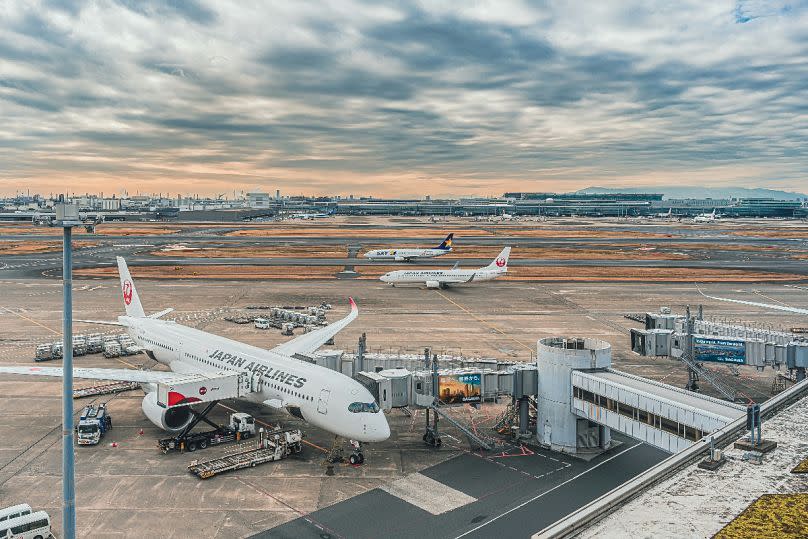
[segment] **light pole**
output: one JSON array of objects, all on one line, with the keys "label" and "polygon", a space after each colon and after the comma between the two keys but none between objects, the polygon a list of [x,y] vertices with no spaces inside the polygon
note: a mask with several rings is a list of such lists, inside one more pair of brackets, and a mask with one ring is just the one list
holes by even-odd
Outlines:
[{"label": "light pole", "polygon": [[63,538],[68,539],[75,539],[76,533],[74,459],[73,416],[73,366],[72,303],[72,228],[81,224],[77,205],[60,203],[55,206],[55,225],[63,227],[63,380],[62,433],[63,509]]}]

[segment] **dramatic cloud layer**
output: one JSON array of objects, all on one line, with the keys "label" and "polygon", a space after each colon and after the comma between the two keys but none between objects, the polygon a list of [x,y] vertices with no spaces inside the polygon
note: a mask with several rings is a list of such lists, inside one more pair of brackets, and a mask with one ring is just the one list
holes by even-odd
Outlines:
[{"label": "dramatic cloud layer", "polygon": [[566,190],[592,185],[675,184],[740,185],[804,190],[808,169],[808,2],[545,2],[493,1],[391,3],[387,8],[369,0],[258,2],[210,0],[98,0],[94,2],[7,0],[0,4],[0,190],[128,190],[215,193],[261,186],[290,193],[371,193],[381,195],[498,194],[505,190]]}]

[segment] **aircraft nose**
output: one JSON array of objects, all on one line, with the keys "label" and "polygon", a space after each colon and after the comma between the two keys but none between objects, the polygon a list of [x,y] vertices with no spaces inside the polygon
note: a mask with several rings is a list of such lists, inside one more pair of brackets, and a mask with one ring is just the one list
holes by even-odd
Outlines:
[{"label": "aircraft nose", "polygon": [[382,441],[388,439],[391,433],[389,425],[385,417],[382,417],[381,425],[379,431]]},{"label": "aircraft nose", "polygon": [[384,282],[389,282],[390,278],[390,274],[388,273],[384,274],[379,279]]},{"label": "aircraft nose", "polygon": [[371,428],[370,427],[371,432],[368,441],[379,442],[387,440],[390,436],[390,430],[389,425],[383,413],[380,411],[370,424]]}]

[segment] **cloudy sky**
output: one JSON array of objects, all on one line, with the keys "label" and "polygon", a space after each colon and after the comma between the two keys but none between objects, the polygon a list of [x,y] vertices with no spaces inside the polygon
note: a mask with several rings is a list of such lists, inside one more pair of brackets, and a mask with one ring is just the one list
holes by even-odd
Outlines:
[{"label": "cloudy sky", "polygon": [[214,194],[258,187],[292,193],[400,195],[499,194],[507,190],[567,191],[593,185],[616,186],[659,185],[756,186],[805,191],[808,180],[808,2],[643,1],[559,2],[482,1],[392,2],[386,8],[373,1],[143,0],[2,0],[0,8],[0,191],[128,191]]}]

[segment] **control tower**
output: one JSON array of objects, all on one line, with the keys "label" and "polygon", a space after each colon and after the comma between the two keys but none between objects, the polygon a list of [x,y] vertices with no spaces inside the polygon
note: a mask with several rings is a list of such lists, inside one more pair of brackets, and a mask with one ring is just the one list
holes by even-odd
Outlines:
[{"label": "control tower", "polygon": [[608,369],[611,365],[611,345],[606,341],[590,338],[547,337],[539,340],[537,346],[538,389],[537,437],[539,443],[554,450],[573,454],[597,452],[609,448],[611,442],[610,429],[579,417],[573,412],[572,401],[573,397],[572,378],[572,370],[590,371]]}]

